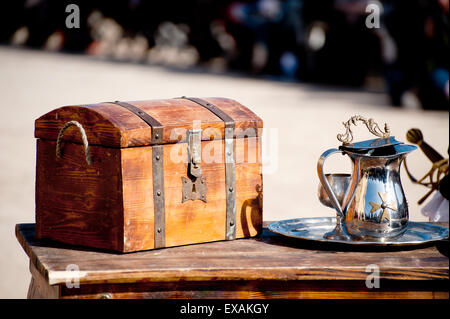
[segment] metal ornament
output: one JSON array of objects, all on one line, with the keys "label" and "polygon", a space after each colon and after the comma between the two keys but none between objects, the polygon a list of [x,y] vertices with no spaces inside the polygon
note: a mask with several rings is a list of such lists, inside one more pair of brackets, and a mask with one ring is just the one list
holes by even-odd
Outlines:
[{"label": "metal ornament", "polygon": [[206,195],[207,191],[206,184],[206,177],[200,177],[193,180],[187,177],[182,176],[182,203],[191,200],[201,200],[206,203],[207,201]]},{"label": "metal ornament", "polygon": [[384,131],[380,129],[379,125],[372,119],[368,119],[368,120],[363,117],[359,115],[354,115],[356,116],[351,117],[348,121],[343,123],[344,127],[346,128],[346,132],[343,134],[338,134],[336,138],[344,144],[349,144],[353,139],[353,132],[351,129],[351,124],[356,125],[358,121],[363,122],[371,133],[381,138],[386,138],[390,136],[390,128],[385,122]]},{"label": "metal ornament", "polygon": [[381,199],[381,203],[379,203],[369,202],[372,208],[369,213],[374,213],[381,208],[382,212],[380,219],[379,218],[380,222],[386,219],[384,218],[389,219],[388,209],[389,209],[393,211],[397,211],[397,209],[395,208],[393,203],[387,203],[387,199],[388,195],[387,193],[381,194],[383,193],[378,192],[378,194]]}]

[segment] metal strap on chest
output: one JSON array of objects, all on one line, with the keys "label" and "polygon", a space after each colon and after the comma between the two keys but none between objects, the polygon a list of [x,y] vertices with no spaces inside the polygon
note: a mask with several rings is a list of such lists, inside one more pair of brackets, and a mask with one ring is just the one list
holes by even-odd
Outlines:
[{"label": "metal strap on chest", "polygon": [[196,103],[204,107],[209,110],[225,122],[225,166],[226,188],[226,239],[231,240],[236,238],[236,184],[235,161],[235,143],[234,136],[235,122],[229,115],[209,102],[199,98],[182,96],[181,99],[186,99]]},{"label": "metal strap on chest", "polygon": [[139,108],[135,106],[125,102],[116,101],[114,102],[108,102],[111,103],[116,104],[125,108],[133,113],[139,117],[145,122],[152,128],[152,144],[158,144],[162,142],[163,134],[163,125],[158,121],[145,112]]},{"label": "metal strap on chest", "polygon": [[[152,145],[152,162],[153,184],[154,214],[154,248],[160,248],[165,247],[165,210],[164,187],[164,170],[163,161],[164,157],[162,145]],[[163,134],[163,125],[144,111],[137,107],[125,102],[114,101],[116,102],[107,102],[123,107],[132,112],[139,117],[151,127],[152,135],[152,144],[157,144],[162,142]]]}]

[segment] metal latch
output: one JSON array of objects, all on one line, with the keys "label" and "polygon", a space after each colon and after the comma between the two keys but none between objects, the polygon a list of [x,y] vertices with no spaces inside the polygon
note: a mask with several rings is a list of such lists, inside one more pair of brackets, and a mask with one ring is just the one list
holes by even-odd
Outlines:
[{"label": "metal latch", "polygon": [[189,174],[193,177],[200,177],[202,172],[201,167],[201,145],[202,129],[194,129],[192,130],[188,130],[186,136],[188,147],[188,156],[189,160],[188,167]]},{"label": "metal latch", "polygon": [[206,179],[202,176],[201,161],[201,144],[202,130],[200,129],[187,130],[186,138],[188,147],[188,172],[187,177],[182,177],[183,188],[182,186],[183,194],[182,201],[183,203],[189,200],[196,200],[198,199],[206,202]]}]

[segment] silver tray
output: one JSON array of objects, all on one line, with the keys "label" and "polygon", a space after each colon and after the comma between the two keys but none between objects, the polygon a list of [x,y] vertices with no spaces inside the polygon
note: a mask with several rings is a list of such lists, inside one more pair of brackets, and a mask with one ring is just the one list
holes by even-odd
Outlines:
[{"label": "silver tray", "polygon": [[447,228],[422,222],[409,222],[406,232],[399,237],[386,239],[384,241],[366,240],[351,240],[329,239],[324,238],[324,234],[333,230],[336,225],[336,217],[315,217],[313,218],[301,218],[278,221],[268,225],[268,229],[274,232],[285,236],[302,239],[324,242],[339,243],[355,245],[387,246],[392,245],[398,246],[417,245],[441,240],[449,237],[449,231]]}]

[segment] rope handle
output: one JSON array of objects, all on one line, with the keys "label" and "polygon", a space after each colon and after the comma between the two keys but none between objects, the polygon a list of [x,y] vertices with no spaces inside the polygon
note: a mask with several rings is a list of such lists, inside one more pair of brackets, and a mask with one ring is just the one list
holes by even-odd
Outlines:
[{"label": "rope handle", "polygon": [[62,138],[66,130],[71,126],[75,126],[79,129],[84,147],[85,155],[86,162],[90,165],[92,164],[92,161],[90,156],[89,145],[87,138],[86,133],[84,129],[80,123],[76,121],[68,121],[63,127],[60,131],[57,138],[56,147],[56,154],[57,158],[61,158],[61,144]]},{"label": "rope handle", "polygon": [[345,134],[338,134],[337,139],[344,144],[350,144],[353,139],[353,132],[351,129],[351,124],[356,126],[358,121],[363,122],[366,126],[370,133],[381,138],[386,138],[390,136],[390,130],[389,126],[385,123],[384,127],[384,131],[380,129],[379,125],[372,119],[367,119],[359,115],[355,115],[350,118],[347,122],[342,122],[346,130]]}]

